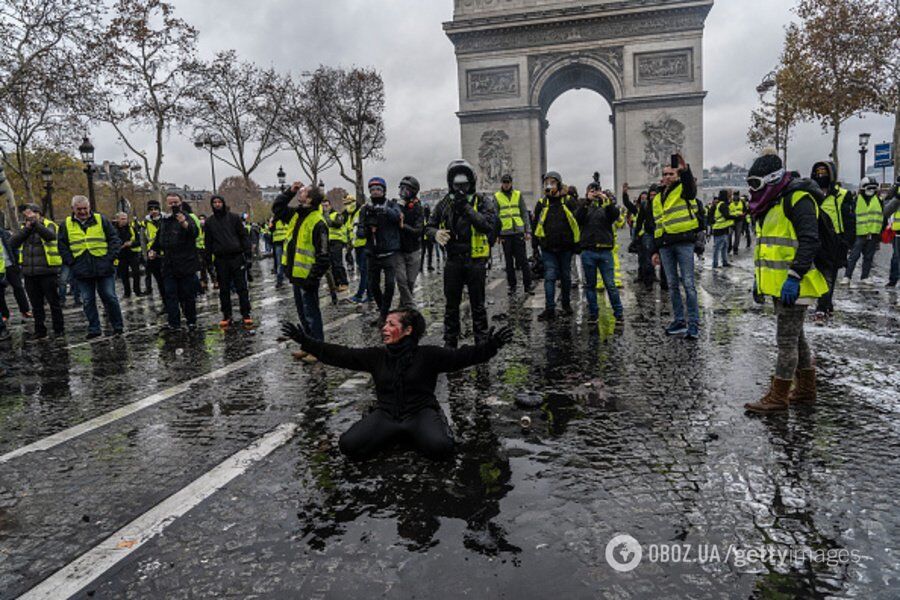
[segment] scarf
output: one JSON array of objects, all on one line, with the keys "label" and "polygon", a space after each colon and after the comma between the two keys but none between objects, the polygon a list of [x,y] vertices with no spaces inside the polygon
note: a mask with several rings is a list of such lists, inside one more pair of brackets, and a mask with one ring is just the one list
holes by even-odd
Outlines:
[{"label": "scarf", "polygon": [[779,198],[792,180],[792,176],[790,172],[786,172],[780,181],[773,184],[764,186],[762,189],[751,192],[749,204],[749,210],[754,219],[766,212],[773,202]]}]

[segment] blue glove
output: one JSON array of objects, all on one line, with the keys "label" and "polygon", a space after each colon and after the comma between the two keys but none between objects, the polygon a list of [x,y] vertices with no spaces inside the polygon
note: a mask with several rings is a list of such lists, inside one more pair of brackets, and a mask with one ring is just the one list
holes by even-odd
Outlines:
[{"label": "blue glove", "polygon": [[796,302],[799,296],[800,288],[800,280],[789,276],[782,286],[781,293],[781,302],[787,306],[793,306]]}]

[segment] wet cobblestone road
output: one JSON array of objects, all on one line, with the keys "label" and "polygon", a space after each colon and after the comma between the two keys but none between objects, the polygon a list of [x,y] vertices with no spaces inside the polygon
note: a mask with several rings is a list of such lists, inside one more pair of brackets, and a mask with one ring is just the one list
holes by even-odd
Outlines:
[{"label": "wet cobblestone road", "polygon": [[[626,284],[624,328],[614,330],[608,309],[596,331],[583,324],[584,300],[579,296],[574,317],[548,325],[536,321],[544,297],[508,296],[499,269],[489,275],[489,313],[494,323],[511,323],[516,338],[491,364],[441,378],[438,395],[460,443],[455,459],[446,465],[427,462],[402,449],[359,464],[342,459],[336,439],[373,401],[371,383],[358,373],[296,363],[276,337],[280,319],[297,320],[289,289],[275,290],[270,274],[258,271],[252,290],[259,330],[220,332],[214,294],[200,303],[202,332],[163,339],[155,299],[133,300],[124,304],[128,336],[85,343],[81,314],[67,311],[67,340],[23,343],[20,323],[1,358],[13,369],[0,382],[0,600],[50,589],[48,597],[105,598],[414,598],[749,598],[896,598],[900,589],[900,504],[894,491],[900,482],[900,308],[897,293],[881,287],[838,289],[835,323],[807,329],[821,368],[819,400],[815,407],[761,418],[745,415],[742,405],[762,395],[775,362],[773,309],[752,304],[750,254],[744,250],[734,269],[700,272],[701,341],[666,339],[661,329],[670,319],[667,295]],[[333,307],[323,298],[327,338],[352,345],[379,343],[369,315],[348,303]],[[440,343],[442,294],[440,273],[424,273],[418,296],[430,325],[427,342]],[[641,563],[621,573],[607,561],[607,544],[618,534],[629,534],[640,544]],[[521,409],[514,401],[522,393],[541,396],[541,408]],[[612,557],[625,563],[634,547],[612,545]],[[875,274],[885,275],[888,253],[881,249]],[[635,265],[627,255],[625,280]]]}]

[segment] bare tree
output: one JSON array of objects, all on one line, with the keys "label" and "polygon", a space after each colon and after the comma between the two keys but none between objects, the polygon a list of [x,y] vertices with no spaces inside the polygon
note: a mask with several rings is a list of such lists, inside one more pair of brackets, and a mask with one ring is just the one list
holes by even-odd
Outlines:
[{"label": "bare tree", "polygon": [[102,5],[88,0],[4,0],[0,5],[0,92],[0,102],[4,102],[11,89],[20,84],[20,79],[46,66],[46,60],[53,55],[64,54],[83,47],[85,41],[94,37]]},{"label": "bare tree", "polygon": [[315,102],[316,112],[321,118],[320,128],[329,130],[327,134],[323,133],[323,139],[332,140],[331,154],[335,156],[342,177],[354,185],[357,197],[364,197],[363,169],[365,160],[379,160],[383,158],[381,152],[386,141],[383,114],[385,106],[384,84],[380,74],[372,68],[354,68],[350,70],[322,66],[313,73],[306,87],[309,98]]},{"label": "bare tree", "polygon": [[880,63],[888,62],[882,56],[887,50],[878,37],[880,24],[873,17],[884,0],[800,0],[795,10],[802,23],[788,25],[782,62],[794,76],[785,80],[781,90],[808,117],[818,119],[823,128],[832,132],[832,160],[839,167],[838,150],[841,126],[849,118],[879,108],[879,95],[873,76]]},{"label": "bare tree", "polygon": [[877,112],[894,116],[893,143],[893,156],[895,179],[900,173],[900,33],[900,0],[880,0],[878,13],[871,16],[879,30],[879,44],[886,47],[887,51],[876,55],[876,71],[874,75],[875,83],[878,88],[879,102],[876,108]]},{"label": "bare tree", "polygon": [[[161,0],[117,0],[112,9],[112,18],[105,33],[93,45],[99,79],[95,103],[91,108],[92,116],[113,126],[123,143],[140,161],[148,181],[160,197],[160,176],[164,155],[163,144],[172,127],[179,128],[188,121],[186,95],[192,84],[190,65],[195,61],[197,32],[191,25],[175,16],[173,6]],[[155,147],[149,152],[140,148],[135,135],[137,130],[153,130]]]},{"label": "bare tree", "polygon": [[283,107],[277,129],[282,145],[294,151],[303,172],[310,182],[317,183],[321,173],[335,164],[337,159],[332,152],[337,145],[336,136],[330,128],[321,126],[323,119],[318,109],[320,105],[308,88],[313,84],[313,79],[308,79],[299,84],[289,78],[282,90],[281,102]]},{"label": "bare tree", "polygon": [[260,187],[252,178],[248,179],[241,176],[231,176],[224,179],[219,185],[217,193],[223,196],[230,207],[237,212],[246,213],[251,214],[254,202],[261,197]]},{"label": "bare tree", "polygon": [[263,161],[279,150],[278,124],[282,109],[284,83],[272,69],[262,69],[251,63],[238,60],[235,51],[220,52],[210,63],[197,63],[193,68],[197,78],[197,84],[191,92],[192,117],[195,128],[199,133],[216,135],[224,140],[228,155],[216,154],[218,158],[239,172],[250,190],[251,175]]}]

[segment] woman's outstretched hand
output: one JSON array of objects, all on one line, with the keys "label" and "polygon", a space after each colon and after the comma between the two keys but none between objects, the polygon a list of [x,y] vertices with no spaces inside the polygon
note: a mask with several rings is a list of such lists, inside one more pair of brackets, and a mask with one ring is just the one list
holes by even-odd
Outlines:
[{"label": "woman's outstretched hand", "polygon": [[498,350],[512,341],[513,335],[512,329],[508,326],[505,326],[498,330],[493,327],[490,328],[488,332],[488,341],[495,346]]},{"label": "woman's outstretched hand", "polygon": [[282,332],[284,336],[296,342],[302,346],[308,337],[308,336],[304,329],[302,324],[298,323],[296,324],[284,321],[286,322],[282,322]]}]

